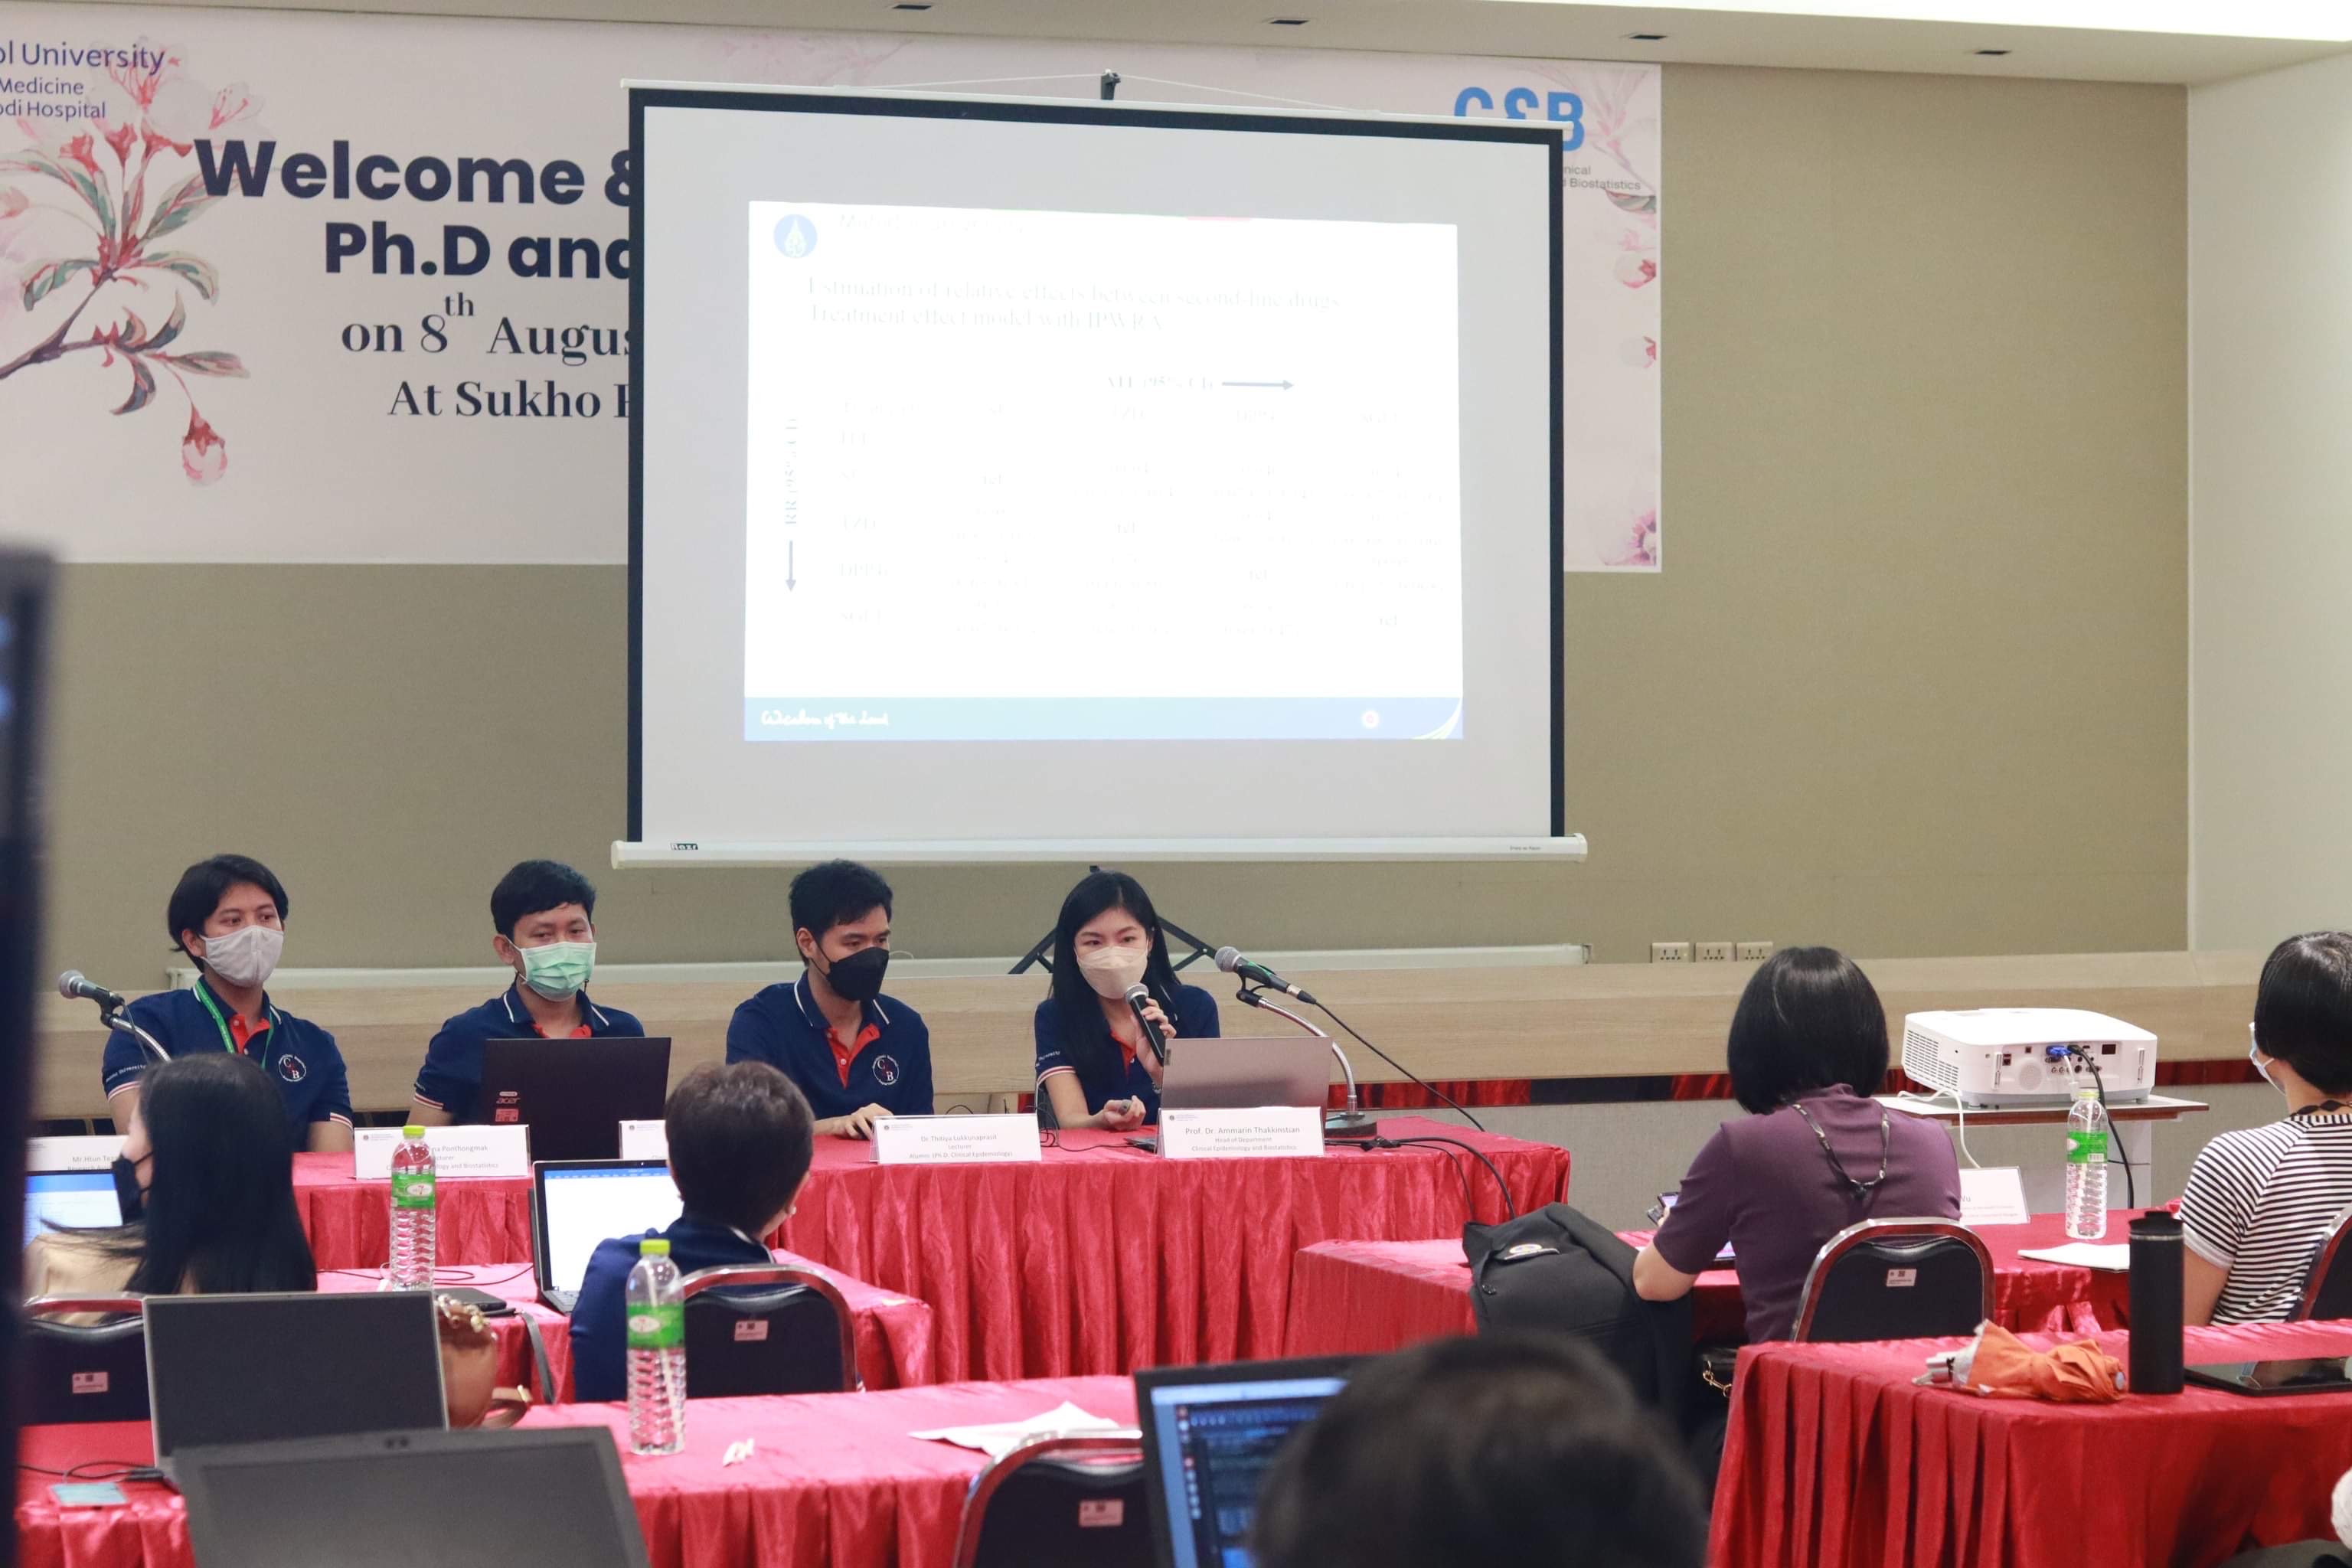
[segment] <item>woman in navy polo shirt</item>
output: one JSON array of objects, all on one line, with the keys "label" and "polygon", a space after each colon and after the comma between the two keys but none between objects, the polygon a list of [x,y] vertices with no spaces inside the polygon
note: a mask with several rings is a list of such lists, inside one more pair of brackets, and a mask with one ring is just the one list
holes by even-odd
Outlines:
[{"label": "woman in navy polo shirt", "polygon": [[[190,867],[183,875],[167,905],[167,929],[176,947],[194,961],[201,973],[195,987],[152,994],[128,1004],[122,1016],[153,1037],[169,1058],[214,1049],[250,1058],[267,1071],[284,1104],[295,1148],[319,1152],[348,1152],[354,1146],[346,1068],[331,1033],[271,1005],[265,989],[282,952],[289,900],[283,885],[266,866],[246,856],[219,855]],[[102,1059],[103,1088],[118,1126],[127,1125],[147,1056],[131,1036],[111,1032]]]},{"label": "woman in navy polo shirt", "polygon": [[1152,994],[1144,1009],[1165,1038],[1218,1037],[1221,1024],[1214,998],[1204,990],[1177,982],[1154,909],[1142,885],[1121,871],[1097,870],[1080,881],[1065,900],[1055,931],[1050,994],[1037,1006],[1034,1021],[1038,1095],[1061,1127],[1128,1131],[1157,1118],[1163,1064],[1138,1026],[1124,995],[1130,986],[1140,982]]}]

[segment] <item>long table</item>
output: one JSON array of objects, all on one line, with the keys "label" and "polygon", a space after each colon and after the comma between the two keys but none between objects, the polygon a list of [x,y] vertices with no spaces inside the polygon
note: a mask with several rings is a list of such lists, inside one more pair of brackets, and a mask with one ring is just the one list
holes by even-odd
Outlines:
[{"label": "long table", "polygon": [[[1964,1342],[1916,1341],[1834,1345],[1771,1344],[1742,1351],[1713,1521],[1712,1568],[2071,1568],[2085,1561],[2210,1568],[2250,1546],[2333,1537],[2329,1495],[2352,1454],[2352,1396],[2327,1394],[2254,1398],[2192,1387],[2177,1396],[2133,1395],[2110,1405],[2074,1405],[1985,1397],[1912,1384],[1929,1353]],[[2187,1330],[2189,1363],[2352,1354],[2352,1324],[2314,1323]],[[2128,1364],[2128,1333],[2097,1335],[2101,1347]],[[2036,1334],[2028,1342],[2046,1349],[2055,1338]]]},{"label": "long table", "polygon": [[[687,1405],[685,1451],[676,1456],[641,1459],[627,1454],[625,1408],[616,1405],[568,1405],[532,1413],[528,1425],[602,1425],[612,1428],[654,1568],[743,1568],[781,1563],[829,1564],[835,1568],[949,1568],[965,1492],[986,1461],[976,1452],[908,1436],[913,1430],[1026,1418],[1067,1403],[1121,1424],[1134,1420],[1132,1384],[1125,1378],[1094,1377],[772,1399],[708,1399]],[[179,1496],[157,1483],[126,1483],[126,1505],[62,1510],[49,1496],[52,1476],[20,1470],[17,1495],[18,1560],[23,1568],[191,1568],[184,1514]],[[145,1425],[115,1423],[24,1428],[19,1459],[54,1471],[100,1459],[145,1464],[152,1454]],[[754,1445],[750,1458],[732,1467],[721,1463],[728,1446],[746,1437]],[[333,1542],[321,1542],[321,1562],[333,1560]]]},{"label": "long table", "polygon": [[[1337,1241],[1302,1247],[1295,1262],[1285,1343],[1286,1355],[1380,1353],[1426,1339],[1475,1332],[1468,1268],[1459,1238],[1421,1241]],[[2021,1258],[2021,1249],[2054,1247],[2064,1242],[2063,1215],[2038,1215],[2026,1225],[1978,1226],[1996,1262],[1996,1321],[2012,1330],[2090,1332],[2127,1325],[2128,1276]],[[1701,1273],[1693,1292],[1694,1329],[1699,1342],[1735,1342],[1744,1338],[1744,1306],[1736,1272],[1727,1267]],[[1624,1238],[1637,1246],[1649,1238],[1647,1232],[1627,1232]]]},{"label": "long table", "polygon": [[[1122,1134],[1066,1131],[1035,1164],[877,1166],[867,1143],[823,1139],[795,1215],[770,1243],[933,1309],[935,1371],[943,1381],[1127,1373],[1142,1366],[1273,1357],[1281,1354],[1294,1254],[1315,1242],[1457,1235],[1466,1220],[1507,1217],[1494,1178],[1465,1149],[1444,1144],[1368,1151],[1335,1145],[1318,1158],[1172,1161],[1132,1148]],[[297,1156],[297,1194],[320,1268],[377,1268],[388,1251],[387,1183],[354,1180],[348,1154]],[[528,1182],[449,1179],[440,1184],[439,1260],[451,1265],[490,1264],[530,1254]],[[1520,1212],[1567,1197],[1570,1163],[1567,1151],[1411,1116],[1383,1120],[1384,1136],[1455,1139],[1494,1162]]]},{"label": "long table", "polygon": [[[877,1390],[920,1385],[932,1381],[932,1314],[926,1304],[877,1288],[788,1253],[778,1252],[776,1262],[815,1272],[838,1288],[850,1310],[856,1362],[866,1387]],[[525,1320],[537,1323],[545,1349],[555,1398],[572,1398],[572,1358],[569,1317],[541,1303],[534,1269],[528,1263],[436,1268],[436,1288],[472,1288],[513,1303],[515,1315],[489,1318],[499,1348],[498,1384],[537,1388]],[[379,1269],[322,1271],[319,1282],[321,1291],[339,1293],[373,1290],[381,1277]]]}]

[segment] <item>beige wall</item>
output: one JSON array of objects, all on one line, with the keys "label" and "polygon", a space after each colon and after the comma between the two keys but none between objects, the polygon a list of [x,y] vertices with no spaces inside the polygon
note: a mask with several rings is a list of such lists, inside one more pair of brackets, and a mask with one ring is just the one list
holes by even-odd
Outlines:
[{"label": "beige wall", "polygon": [[[1162,868],[1150,877],[1167,913],[1218,940],[1291,948],[1590,940],[1603,961],[1641,958],[1653,937],[1832,942],[1872,955],[2179,949],[2185,943],[2184,94],[2178,89],[1676,67],[1666,77],[1665,573],[1568,580],[1570,823],[1593,842],[1586,866]],[[595,870],[624,826],[625,577],[616,568],[82,566],[66,573],[52,826],[53,957],[123,985],[155,984],[164,956],[161,905],[180,866],[220,847],[259,854],[293,885],[292,965],[425,965],[482,960],[488,886],[513,858],[552,854]],[[782,952],[782,872],[601,872],[603,934],[613,960],[743,959]],[[916,869],[897,874],[903,942],[922,956],[1014,952],[1046,924],[1076,868]]]}]

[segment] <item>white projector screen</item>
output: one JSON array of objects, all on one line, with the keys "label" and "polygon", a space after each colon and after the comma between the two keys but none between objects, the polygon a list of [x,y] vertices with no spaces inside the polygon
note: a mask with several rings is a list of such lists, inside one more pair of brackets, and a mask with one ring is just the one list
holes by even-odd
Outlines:
[{"label": "white projector screen", "polygon": [[814,847],[898,859],[1059,856],[1531,855],[1563,851],[1559,623],[1559,133],[1529,123],[1359,120],[1055,102],[637,87],[630,94],[639,193],[633,215],[631,827],[622,859],[792,858]]}]

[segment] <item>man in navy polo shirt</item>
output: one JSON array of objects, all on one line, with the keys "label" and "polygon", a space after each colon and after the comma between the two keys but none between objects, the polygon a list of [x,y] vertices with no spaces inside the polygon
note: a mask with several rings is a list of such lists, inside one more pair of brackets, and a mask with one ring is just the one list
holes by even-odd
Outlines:
[{"label": "man in navy polo shirt", "polygon": [[[346,1067],[331,1033],[271,1005],[265,989],[282,952],[289,900],[283,886],[268,868],[247,856],[218,855],[186,868],[167,905],[167,928],[175,947],[194,960],[200,973],[194,988],[152,994],[128,1004],[122,1016],[148,1033],[170,1057],[219,1049],[250,1057],[265,1068],[284,1101],[295,1148],[319,1152],[350,1151],[354,1144]],[[103,1087],[117,1127],[128,1126],[134,1110],[138,1086],[148,1055],[131,1036],[112,1031],[102,1058]]]},{"label": "man in navy polo shirt", "polygon": [[869,1138],[874,1121],[892,1115],[929,1115],[934,1109],[928,1026],[912,1008],[879,993],[888,957],[892,889],[876,872],[852,861],[835,860],[809,868],[793,880],[788,901],[805,972],[795,984],[769,985],[737,1008],[728,1030],[726,1061],[762,1061],[782,1070],[799,1088],[817,1117],[816,1132],[849,1138]]},{"label": "man in navy polo shirt", "polygon": [[489,1109],[478,1104],[485,1042],[492,1038],[636,1037],[645,1034],[637,1017],[591,1004],[584,988],[593,972],[596,941],[593,920],[596,893],[585,878],[569,866],[548,860],[529,860],[513,867],[498,884],[489,900],[495,931],[491,951],[516,973],[516,982],[502,994],[447,1020],[431,1041],[415,1087],[410,1120],[420,1126],[486,1121]]}]

